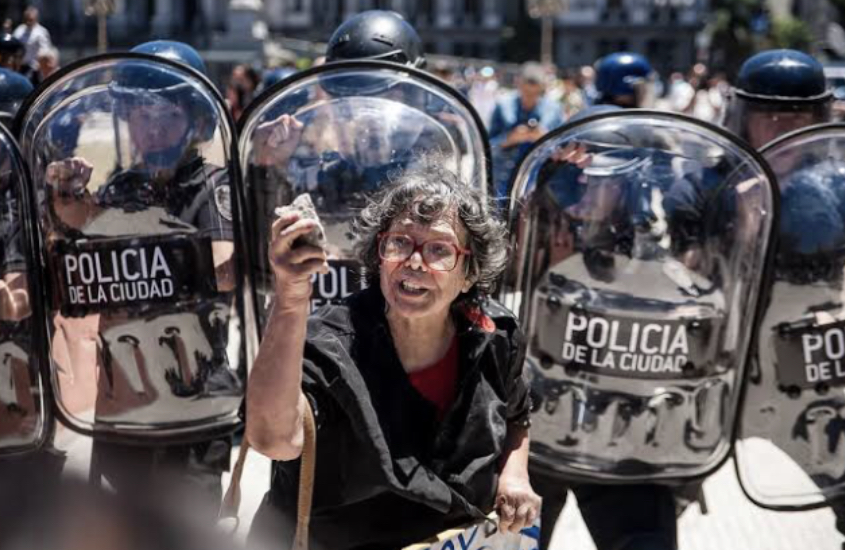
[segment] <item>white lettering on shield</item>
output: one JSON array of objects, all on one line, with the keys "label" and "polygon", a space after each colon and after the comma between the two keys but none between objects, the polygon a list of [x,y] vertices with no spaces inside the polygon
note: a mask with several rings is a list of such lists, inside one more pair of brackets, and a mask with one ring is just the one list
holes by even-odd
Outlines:
[{"label": "white lettering on shield", "polygon": [[611,320],[596,316],[591,317],[568,311],[562,351],[564,361],[598,369],[610,369],[637,374],[680,374],[684,365],[689,362],[689,343],[686,325],[679,323],[645,323],[623,320]]},{"label": "white lettering on shield", "polygon": [[71,305],[88,305],[114,303],[122,303],[167,298],[175,295],[175,285],[173,279],[173,273],[161,246],[132,248],[99,252],[83,252],[76,254],[68,254],[63,257],[65,281],[69,300]]},{"label": "white lettering on shield", "polygon": [[813,333],[803,334],[801,338],[804,362],[804,372],[807,383],[826,382],[836,380],[845,380],[845,366],[842,361],[845,356],[845,330],[840,326],[836,326],[821,333]]}]

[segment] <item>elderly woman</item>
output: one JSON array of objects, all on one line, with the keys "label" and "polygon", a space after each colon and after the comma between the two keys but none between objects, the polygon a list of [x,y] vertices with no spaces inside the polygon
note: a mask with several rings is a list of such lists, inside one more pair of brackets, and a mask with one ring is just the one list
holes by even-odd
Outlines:
[{"label": "elderly woman", "polygon": [[505,230],[481,195],[430,160],[398,176],[370,202],[357,223],[358,247],[369,281],[369,288],[347,299],[342,305],[324,307],[308,319],[312,275],[328,267],[323,249],[294,243],[315,228],[315,222],[293,213],[276,220],[268,253],[275,271],[276,301],[249,381],[247,436],[253,447],[275,461],[271,488],[253,528],[280,549],[289,545],[295,526],[298,473],[306,398],[311,404],[317,423],[317,454],[310,542],[312,549],[401,548],[498,508],[501,529],[516,531],[533,522],[541,503],[528,482],[529,397],[523,377],[524,342],[513,315],[487,297],[507,258]]}]

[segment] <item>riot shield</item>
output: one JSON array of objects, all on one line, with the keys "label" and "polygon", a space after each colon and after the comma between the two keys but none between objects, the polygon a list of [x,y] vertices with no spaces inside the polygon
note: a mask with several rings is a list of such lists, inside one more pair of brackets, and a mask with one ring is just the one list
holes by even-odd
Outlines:
[{"label": "riot shield", "polygon": [[773,179],[757,153],[719,128],[685,117],[653,111],[627,110],[592,116],[553,132],[537,144],[521,166],[511,188],[511,233],[514,261],[504,278],[502,301],[518,315],[528,336],[527,357],[535,408],[532,418],[531,467],[565,478],[612,482],[672,481],[705,476],[729,455],[761,277],[769,253],[776,201]]},{"label": "riot shield", "polygon": [[233,126],[221,97],[206,78],[180,64],[141,54],[98,56],[67,67],[55,77],[25,107],[17,120],[23,149],[32,171],[41,251],[48,273],[46,318],[54,395],[62,419],[75,430],[117,440],[142,441],[176,438],[185,440],[235,428],[244,392],[247,366],[257,336],[243,241],[239,172],[233,153]]},{"label": "riot shield", "polygon": [[42,276],[33,245],[33,227],[30,215],[30,180],[20,152],[11,134],[4,128],[0,128],[0,255],[0,353],[0,456],[24,453],[38,448],[44,441],[49,430],[49,395],[42,374],[45,370],[44,335],[38,320],[38,314],[42,305],[39,282]]},{"label": "riot shield", "polygon": [[365,281],[357,259],[353,257],[351,223],[371,193],[386,183],[395,172],[412,166],[425,155],[435,154],[467,183],[489,191],[489,147],[486,134],[476,112],[458,92],[424,72],[387,62],[360,61],[332,63],[294,75],[264,92],[246,112],[241,123],[240,151],[248,204],[253,215],[249,217],[255,277],[262,325],[273,297],[272,272],[267,259],[267,243],[277,207],[289,204],[296,196],[309,192],[327,233],[330,273],[315,277],[312,307],[340,299],[364,287]]},{"label": "riot shield", "polygon": [[755,502],[768,508],[793,509],[815,507],[845,495],[845,312],[843,274],[845,270],[845,124],[832,124],[807,128],[780,138],[761,150],[778,179],[782,206],[774,271],[768,291],[770,295],[758,328],[736,443],[736,470],[746,493]]}]

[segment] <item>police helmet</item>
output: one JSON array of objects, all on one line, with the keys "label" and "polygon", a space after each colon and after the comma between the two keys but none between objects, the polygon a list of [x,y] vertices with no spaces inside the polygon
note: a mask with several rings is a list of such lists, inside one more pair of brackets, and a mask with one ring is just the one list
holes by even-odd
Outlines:
[{"label": "police helmet", "polygon": [[[183,107],[192,112],[192,117],[209,116],[208,103],[191,80],[170,67],[137,60],[127,60],[118,67],[115,79],[111,86],[112,92],[122,103],[125,108],[136,104],[148,102],[154,97],[166,99]],[[205,66],[197,51],[187,44],[173,41],[158,40],[145,43],[133,48],[131,52],[148,54],[171,60],[205,74]]]},{"label": "police helmet", "polygon": [[596,88],[599,94],[598,103],[607,104],[616,104],[628,107],[638,107],[645,106],[653,92],[653,70],[646,58],[639,54],[626,52],[618,52],[603,57],[597,62],[596,73]]},{"label": "police helmet", "polygon": [[[828,89],[822,65],[810,55],[794,50],[780,49],[761,52],[749,58],[741,67],[735,88],[731,92],[724,122],[728,128],[758,147],[784,133],[812,124],[829,120],[833,96],[832,91]],[[766,128],[765,138],[760,137],[751,124],[760,129]],[[752,113],[759,113],[764,116],[759,123],[752,119]]]},{"label": "police helmet", "polygon": [[339,26],[332,35],[328,43],[326,57],[327,62],[361,59],[381,60],[394,62],[419,68],[425,65],[422,42],[416,30],[400,15],[394,11],[372,10],[360,13],[352,17]]},{"label": "police helmet", "polygon": [[20,106],[33,89],[31,82],[19,73],[4,68],[0,68],[0,121],[8,126]]},{"label": "police helmet", "polygon": [[[190,122],[190,126],[184,140],[185,143],[206,142],[213,138],[219,116],[208,96],[202,92],[202,84],[177,70],[163,64],[152,63],[146,60],[128,59],[117,67],[115,78],[109,87],[116,100],[115,109],[119,117],[127,118],[134,107],[142,105],[151,105],[164,101],[177,105],[184,109]],[[189,45],[179,42],[159,40],[145,43],[133,48],[132,52],[157,56],[179,63],[204,74],[205,66],[197,51]]]},{"label": "police helmet", "polygon": [[279,67],[281,68],[270,69],[264,72],[262,76],[261,87],[261,91],[269,88],[281,81],[296,73],[296,69],[285,67]]},{"label": "police helmet", "polygon": [[832,94],[827,87],[822,65],[812,57],[796,50],[781,49],[761,52],[746,60],[739,72],[736,93],[743,96],[768,100],[805,101],[828,97]]},{"label": "police helmet", "polygon": [[187,65],[206,76],[207,72],[204,62],[198,52],[191,46],[181,42],[166,40],[156,40],[144,43],[134,47],[131,51],[137,53],[142,53],[154,55],[168,59]]},{"label": "police helmet", "polygon": [[18,39],[9,33],[2,33],[0,36],[0,55],[8,55],[23,54],[25,50],[24,44]]},{"label": "police helmet", "polygon": [[2,33],[0,36],[0,65],[4,68],[10,69],[15,71],[20,70],[24,54],[25,48],[23,43],[9,33]]}]

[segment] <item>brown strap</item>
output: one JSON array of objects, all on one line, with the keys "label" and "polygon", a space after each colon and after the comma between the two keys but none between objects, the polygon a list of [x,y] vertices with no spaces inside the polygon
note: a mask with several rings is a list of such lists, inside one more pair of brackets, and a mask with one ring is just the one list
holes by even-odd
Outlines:
[{"label": "brown strap", "polygon": [[311,513],[316,460],[316,424],[310,402],[306,397],[306,405],[304,413],[304,440],[301,458],[297,513],[297,527],[292,550],[308,550],[310,517]]},{"label": "brown strap", "polygon": [[[310,402],[306,397],[303,422],[304,438],[301,462],[297,510],[297,526],[292,550],[308,550],[310,516],[311,512],[316,458],[316,424]],[[237,518],[241,500],[241,491],[240,486],[244,467],[248,451],[250,447],[248,441],[244,438],[233,470],[229,486],[222,502],[219,518]]]},{"label": "brown strap", "polygon": [[244,467],[250,446],[244,436],[239,451],[239,455],[233,468],[229,486],[222,500],[219,518],[237,518],[241,500],[241,490],[240,486]]}]

